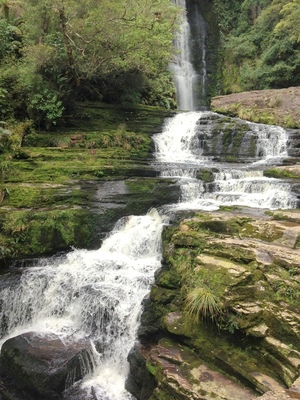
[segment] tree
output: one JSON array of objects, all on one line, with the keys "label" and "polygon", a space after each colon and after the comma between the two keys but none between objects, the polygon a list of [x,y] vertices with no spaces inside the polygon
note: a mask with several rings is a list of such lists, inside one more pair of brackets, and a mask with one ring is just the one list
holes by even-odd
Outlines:
[{"label": "tree", "polygon": [[[74,0],[25,0],[22,4],[22,48],[18,60],[7,53],[0,63],[0,73],[3,69],[3,75],[0,81],[0,88],[8,88],[9,100],[18,99],[18,109],[41,123],[51,116],[53,125],[63,109],[69,109],[73,99],[85,99],[117,101],[138,101],[159,99],[162,104],[172,104],[161,100],[165,93],[171,93],[172,84],[168,78],[164,78],[164,85],[169,85],[171,89],[165,88],[163,92],[153,83],[156,78],[166,73],[169,61],[172,57],[173,49],[172,41],[179,14],[177,8],[168,0],[139,0],[138,2],[129,0],[87,0],[79,2]],[[7,35],[7,48],[12,48],[12,39]],[[2,21],[11,25],[4,15],[0,17],[0,29]],[[159,91],[158,95],[149,95],[148,91]],[[0,0],[5,4],[14,0]],[[43,98],[47,100],[44,105],[40,102]]]},{"label": "tree", "polygon": [[276,25],[274,30],[276,33],[280,32],[288,34],[291,39],[300,42],[300,4],[298,0],[294,0],[289,2],[282,7],[280,14],[282,17],[281,21]]},{"label": "tree", "polygon": [[0,0],[0,12],[3,12],[5,20],[8,22],[9,22],[10,18],[10,11],[12,8],[14,12],[19,16],[20,12],[20,9],[21,1],[17,0]]},{"label": "tree", "polygon": [[[287,87],[300,84],[300,7],[299,0],[243,0],[240,5],[240,12],[237,17],[235,7],[229,8],[233,14],[231,20],[236,14],[236,23],[229,32],[224,32],[224,50],[223,89],[226,93],[234,91]],[[215,0],[218,4],[221,0]]]}]

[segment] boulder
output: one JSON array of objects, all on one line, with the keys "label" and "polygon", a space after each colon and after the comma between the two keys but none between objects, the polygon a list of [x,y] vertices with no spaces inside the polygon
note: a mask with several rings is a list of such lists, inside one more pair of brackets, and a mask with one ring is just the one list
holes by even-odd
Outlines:
[{"label": "boulder", "polygon": [[21,399],[45,399],[49,400],[56,399],[60,399],[63,392],[84,376],[92,367],[93,363],[92,359],[90,342],[87,340],[81,340],[77,341],[70,339],[63,339],[56,335],[52,334],[41,334],[34,332],[28,332],[7,340],[2,347],[0,359],[1,367],[1,374],[4,382],[8,382],[8,392],[10,391],[9,384],[10,381],[14,383],[13,391],[17,390],[17,393],[23,393]]}]

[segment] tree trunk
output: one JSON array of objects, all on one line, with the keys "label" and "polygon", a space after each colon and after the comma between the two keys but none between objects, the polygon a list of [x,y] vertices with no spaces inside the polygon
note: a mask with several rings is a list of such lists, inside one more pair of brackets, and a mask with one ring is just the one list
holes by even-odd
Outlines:
[{"label": "tree trunk", "polygon": [[60,25],[62,30],[64,43],[67,55],[68,69],[70,76],[74,81],[76,85],[78,84],[76,76],[75,68],[75,64],[73,54],[72,47],[67,31],[67,19],[65,13],[64,7],[63,6],[58,9],[59,13]]},{"label": "tree trunk", "polygon": [[3,8],[4,16],[6,21],[9,22],[9,6],[6,4],[4,4]]}]

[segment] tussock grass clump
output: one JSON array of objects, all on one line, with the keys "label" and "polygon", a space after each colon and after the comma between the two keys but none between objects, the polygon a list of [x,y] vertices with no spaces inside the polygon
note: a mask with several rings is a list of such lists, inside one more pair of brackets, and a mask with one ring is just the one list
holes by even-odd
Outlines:
[{"label": "tussock grass clump", "polygon": [[187,293],[185,300],[185,310],[191,318],[196,320],[198,322],[202,319],[208,319],[215,320],[222,312],[222,304],[220,299],[208,286],[204,285],[203,286],[199,286],[192,289]]}]

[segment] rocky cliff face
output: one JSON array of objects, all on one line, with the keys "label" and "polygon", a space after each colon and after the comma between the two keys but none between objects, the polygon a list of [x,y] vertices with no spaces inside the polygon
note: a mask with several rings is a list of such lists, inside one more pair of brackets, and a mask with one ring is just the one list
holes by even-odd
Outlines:
[{"label": "rocky cliff face", "polygon": [[214,111],[227,114],[233,116],[238,116],[253,122],[259,122],[284,126],[290,128],[300,128],[300,87],[291,87],[284,89],[277,89],[253,91],[238,93],[234,93],[229,95],[214,97],[211,102],[211,109]]},{"label": "rocky cliff face", "polygon": [[[238,162],[241,163],[254,161],[264,156],[257,151],[257,144],[259,133],[259,125],[251,123],[242,119],[229,117],[221,114],[212,113],[203,116],[199,122],[197,135],[195,139],[199,142],[194,146],[202,149],[202,155],[212,157],[213,160],[228,162]],[[285,128],[289,135],[288,152],[289,157],[300,157],[299,147],[300,133],[299,129],[291,129]],[[269,135],[272,135],[271,126],[270,128]],[[288,161],[292,163],[296,161],[293,159]]]},{"label": "rocky cliff face", "polygon": [[173,399],[231,400],[252,399],[267,393],[263,398],[286,399],[299,395],[299,388],[295,382],[299,375],[300,359],[300,321],[298,312],[300,304],[300,287],[299,283],[300,265],[299,245],[300,241],[299,212],[295,211],[253,215],[247,210],[234,210],[230,212],[199,213],[175,226],[166,227],[164,233],[164,266],[156,275],[156,282],[145,302],[139,334],[139,342],[129,356],[131,371],[127,384],[128,389],[140,400]]}]

